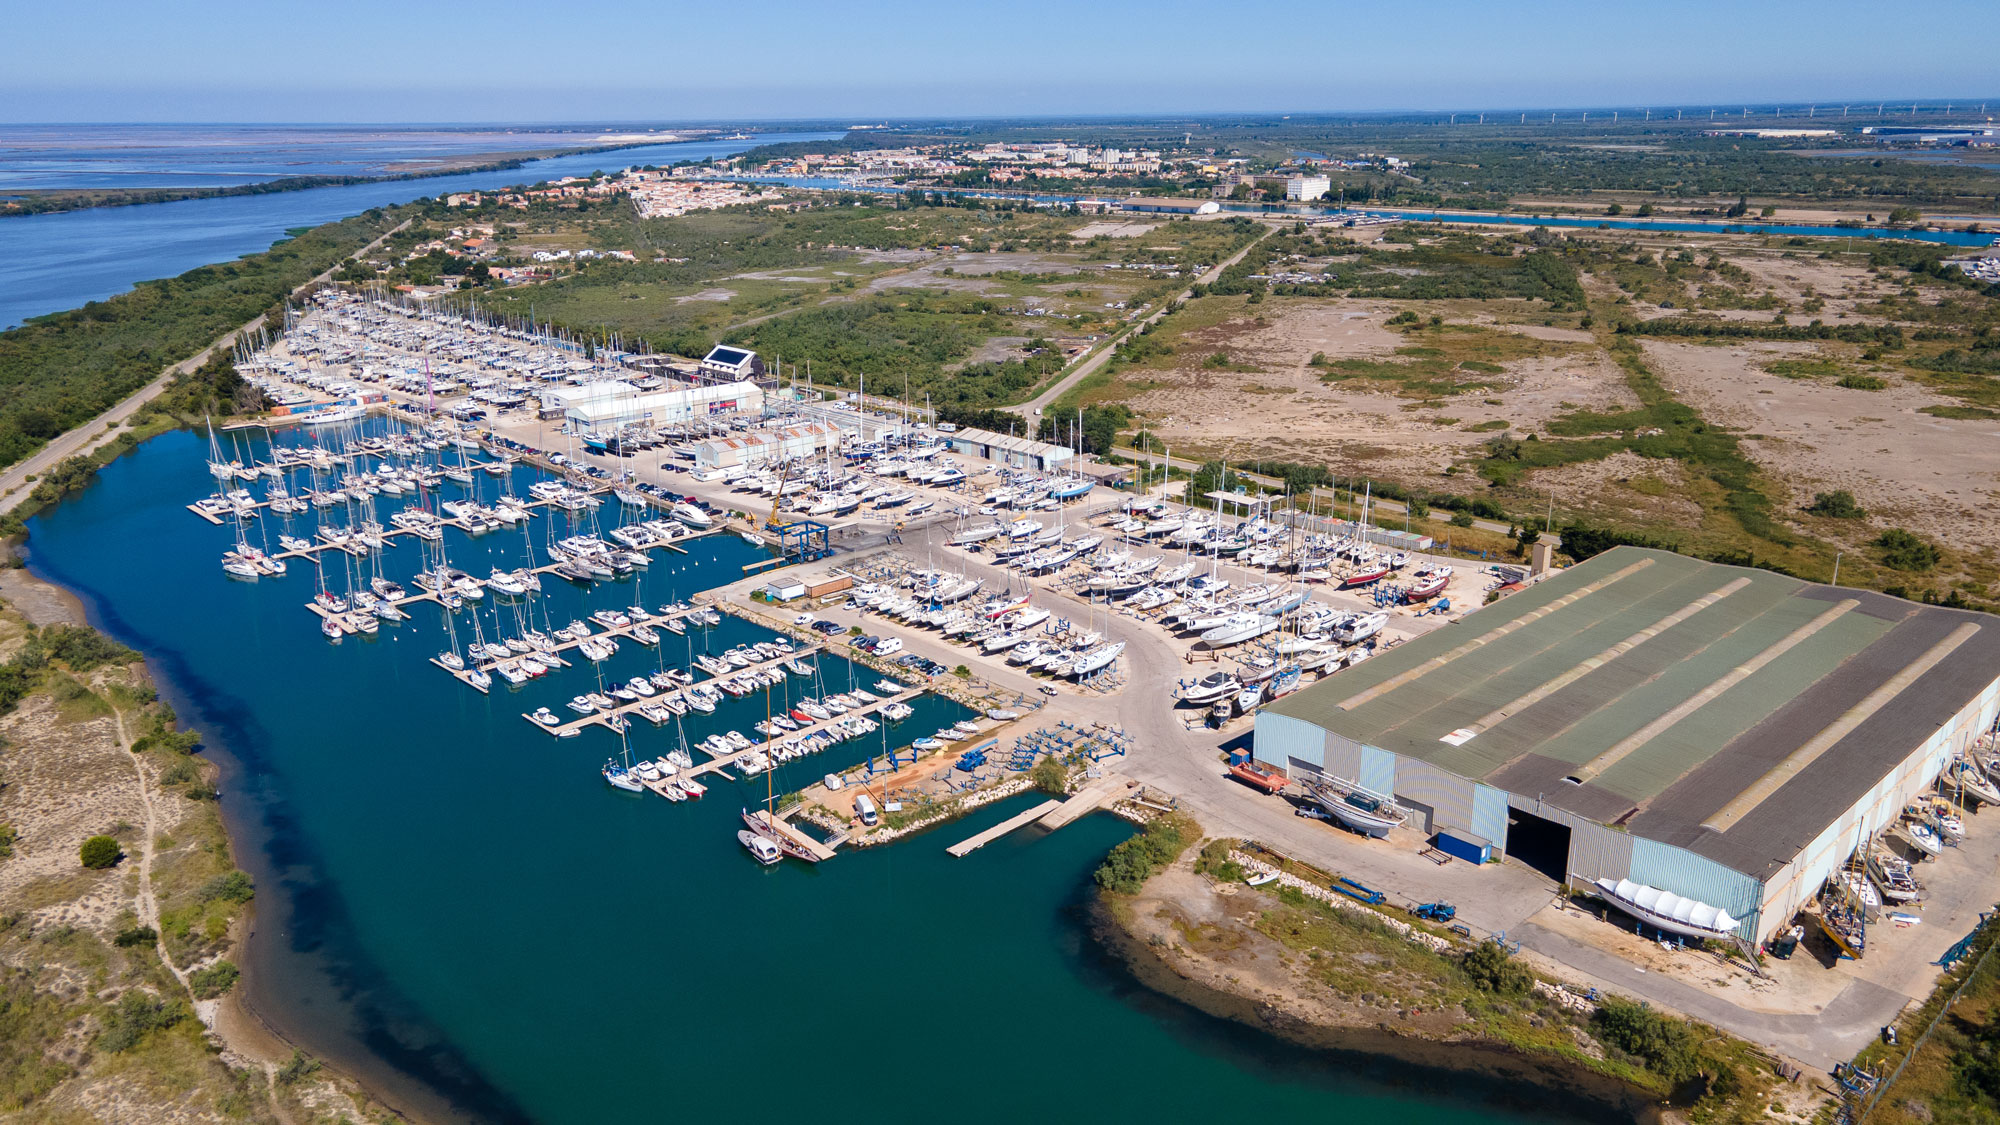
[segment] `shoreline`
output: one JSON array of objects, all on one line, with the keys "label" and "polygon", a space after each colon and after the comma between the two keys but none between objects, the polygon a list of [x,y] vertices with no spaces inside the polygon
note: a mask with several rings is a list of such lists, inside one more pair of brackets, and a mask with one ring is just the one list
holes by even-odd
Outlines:
[{"label": "shoreline", "polygon": [[536,161],[685,143],[709,138],[676,134],[672,139],[633,141],[520,153],[472,154],[473,163],[453,164],[415,171],[391,171],[397,165],[387,165],[383,174],[282,176],[247,184],[214,187],[97,189],[73,188],[24,189],[15,196],[18,201],[55,200],[63,205],[27,208],[10,202],[0,202],[0,218],[65,214],[82,211],[289,192],[322,188],[411,181],[520,168]]},{"label": "shoreline", "polygon": [[1128,903],[1113,903],[1095,892],[1085,907],[1085,929],[1105,955],[1125,968],[1135,982],[1157,996],[1270,1037],[1290,1048],[1329,1055],[1355,1071],[1378,1076],[1387,1084],[1442,1090],[1514,1110],[1527,1105],[1577,1121],[1628,1120],[1638,1125],[1659,1125],[1672,1119],[1655,1093],[1552,1056],[1537,1056],[1472,1032],[1402,1032],[1378,1014],[1361,1015],[1358,1006],[1346,1009],[1352,1022],[1317,1019],[1297,1010],[1296,997],[1258,993],[1254,986],[1224,972],[1214,960],[1196,955],[1168,958],[1166,947],[1141,935],[1117,906],[1136,907],[1156,893],[1151,886]]},{"label": "shoreline", "polygon": [[[261,1008],[252,995],[271,978],[274,934],[259,934],[261,921],[294,913],[298,903],[270,850],[276,837],[266,818],[241,805],[251,767],[208,723],[191,720],[203,712],[183,686],[164,672],[156,655],[132,643],[141,658],[141,674],[176,715],[176,727],[201,731],[200,757],[216,766],[217,806],[233,863],[251,874],[260,898],[244,911],[226,954],[242,970],[238,984],[213,1003],[208,1030],[221,1041],[223,1049],[268,1076],[291,1061],[294,1050],[313,1060],[328,1079],[348,1084],[388,1119],[419,1125],[442,1125],[484,1119],[483,1111],[462,1109],[442,1086],[408,1071],[361,1045],[361,1031],[354,1032],[355,1051],[286,1029],[285,1015]],[[99,606],[88,593],[74,590],[37,568],[29,555],[25,564],[4,573],[22,576],[0,580],[0,595],[11,599],[23,590],[38,593],[45,603],[74,614],[72,623],[84,624],[122,643],[128,643],[109,627]],[[500,1120],[525,1120],[512,1106],[490,1106]],[[20,552],[23,542],[6,542],[0,549]],[[339,998],[342,990],[329,977],[329,994]],[[347,1006],[340,1015],[357,1016],[358,1009]],[[269,811],[259,802],[255,812]]]}]

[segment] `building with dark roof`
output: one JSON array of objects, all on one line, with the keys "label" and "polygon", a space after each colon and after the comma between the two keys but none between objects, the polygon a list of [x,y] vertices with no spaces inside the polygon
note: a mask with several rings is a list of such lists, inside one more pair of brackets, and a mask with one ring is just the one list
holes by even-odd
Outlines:
[{"label": "building with dark roof", "polygon": [[763,377],[766,371],[765,366],[753,350],[717,344],[698,365],[698,379],[705,382],[753,382]]},{"label": "building with dark roof", "polygon": [[1770,572],[1712,564],[1662,551],[1620,547],[1263,708],[1255,723],[1256,756],[1299,773],[1325,773],[1398,798],[1419,830],[1482,837],[1500,852],[1572,884],[1625,878],[1716,906],[1745,921],[1739,935],[1756,942],[1788,924],[1827,879],[1993,726],[2000,703],[2000,620],[1985,614],[1922,605],[1868,591],[1812,584]]}]

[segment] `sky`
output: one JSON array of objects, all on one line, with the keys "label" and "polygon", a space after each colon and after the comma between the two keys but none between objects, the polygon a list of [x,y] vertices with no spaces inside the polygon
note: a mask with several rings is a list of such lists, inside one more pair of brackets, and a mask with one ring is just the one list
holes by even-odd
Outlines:
[{"label": "sky", "polygon": [[1918,0],[1892,5],[1834,0],[1687,0],[1509,3],[1432,0],[1421,5],[1324,3],[1237,5],[1181,0],[1017,0],[1010,4],[797,0],[573,0],[460,4],[365,0],[301,6],[237,0],[100,0],[89,5],[14,5],[0,40],[0,122],[409,122],[699,121],[968,116],[1457,110],[1992,98],[2000,116],[1999,4],[1991,0]]}]

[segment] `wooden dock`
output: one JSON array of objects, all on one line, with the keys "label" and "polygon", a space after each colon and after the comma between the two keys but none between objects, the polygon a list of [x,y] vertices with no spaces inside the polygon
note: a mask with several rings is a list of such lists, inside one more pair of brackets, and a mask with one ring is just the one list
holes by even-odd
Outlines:
[{"label": "wooden dock", "polygon": [[771,815],[768,811],[756,810],[748,815],[758,820],[767,834],[773,835],[807,853],[815,861],[832,858],[836,853],[832,848],[814,839],[788,823],[784,818]]},{"label": "wooden dock", "polygon": [[1041,819],[1063,805],[1063,801],[1051,798],[1021,813],[947,848],[947,852],[954,857],[962,857],[1028,824]]}]

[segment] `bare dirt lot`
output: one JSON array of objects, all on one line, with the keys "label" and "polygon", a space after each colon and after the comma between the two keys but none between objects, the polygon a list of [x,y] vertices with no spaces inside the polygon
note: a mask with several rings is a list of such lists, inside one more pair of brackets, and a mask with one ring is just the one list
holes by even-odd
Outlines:
[{"label": "bare dirt lot", "polygon": [[[1488,376],[1468,376],[1480,389],[1436,399],[1393,392],[1373,380],[1328,383],[1322,376],[1331,369],[1311,363],[1316,354],[1330,365],[1346,359],[1399,362],[1398,349],[1426,345],[1383,324],[1405,304],[1367,301],[1272,302],[1261,315],[1235,316],[1180,338],[1172,369],[1127,371],[1121,396],[1149,430],[1191,453],[1346,463],[1360,456],[1387,474],[1436,473],[1505,428],[1536,433],[1554,416],[1578,408],[1609,410],[1636,405],[1617,367],[1582,333],[1551,328],[1503,329],[1563,346],[1563,353],[1513,361]],[[1221,353],[1231,361],[1229,368],[1208,366],[1209,357]]]},{"label": "bare dirt lot", "polygon": [[1674,393],[1713,422],[1759,436],[1743,445],[1752,457],[1788,490],[1793,507],[1811,502],[1815,492],[1843,489],[1853,493],[1874,524],[1900,526],[1944,541],[2000,549],[2000,529],[1984,518],[2000,494],[2000,423],[1944,419],[1920,413],[1921,408],[1950,402],[1901,381],[1876,391],[1841,388],[1823,380],[1785,378],[1762,369],[1773,360],[1812,358],[1816,353],[1810,344],[1765,343],[1721,346],[1647,340],[1645,353]]}]

